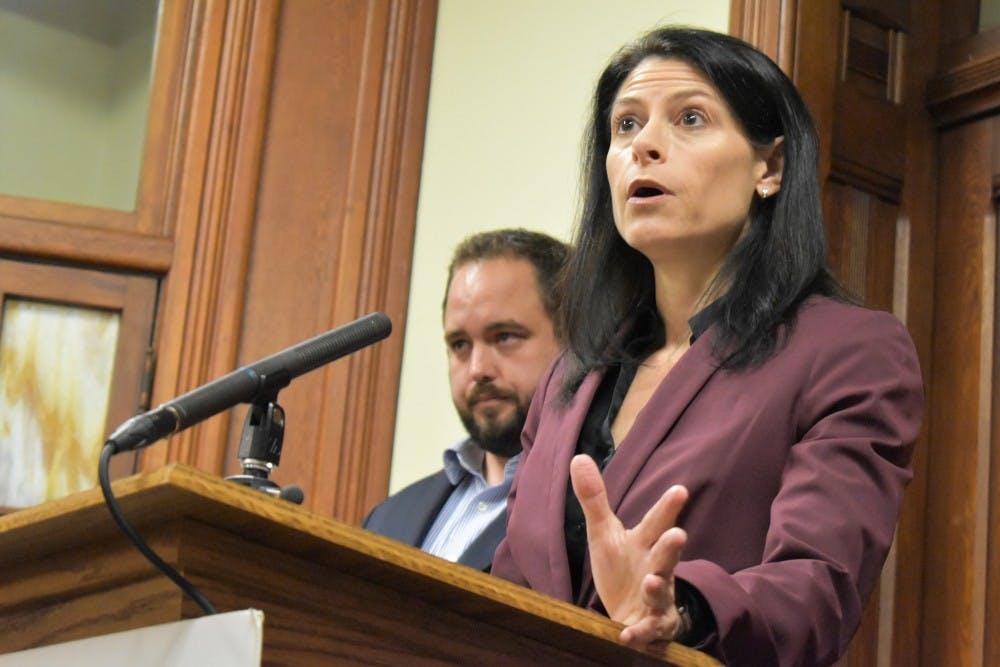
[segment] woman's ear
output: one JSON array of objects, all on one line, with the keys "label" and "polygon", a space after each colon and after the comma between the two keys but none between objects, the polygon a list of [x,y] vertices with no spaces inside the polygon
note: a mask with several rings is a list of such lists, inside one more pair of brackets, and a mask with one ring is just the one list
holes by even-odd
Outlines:
[{"label": "woman's ear", "polygon": [[784,164],[784,155],[783,136],[779,136],[768,145],[758,148],[759,156],[765,166],[765,171],[758,181],[756,188],[760,198],[766,198],[775,194],[780,191]]}]

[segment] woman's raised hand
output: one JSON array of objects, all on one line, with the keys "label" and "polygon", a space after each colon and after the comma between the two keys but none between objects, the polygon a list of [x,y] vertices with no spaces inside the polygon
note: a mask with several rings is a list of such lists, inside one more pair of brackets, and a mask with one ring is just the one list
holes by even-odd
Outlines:
[{"label": "woman's raised hand", "polygon": [[610,618],[626,625],[620,636],[622,642],[635,648],[641,648],[652,642],[674,639],[680,627],[680,619],[676,605],[673,571],[680,558],[687,536],[684,530],[675,526],[677,516],[689,496],[684,486],[673,486],[667,490],[634,528],[626,529],[611,510],[602,477],[593,459],[586,455],[577,455],[571,462],[570,472],[573,488],[585,515],[591,567],[597,592]]}]

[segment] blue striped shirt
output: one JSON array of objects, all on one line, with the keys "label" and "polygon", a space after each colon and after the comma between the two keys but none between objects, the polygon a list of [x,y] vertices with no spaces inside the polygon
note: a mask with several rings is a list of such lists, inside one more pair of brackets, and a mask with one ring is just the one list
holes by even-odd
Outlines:
[{"label": "blue striped shirt", "polygon": [[444,454],[444,471],[455,488],[439,512],[421,547],[425,551],[454,562],[458,560],[475,538],[498,516],[506,510],[506,502],[520,455],[513,457],[504,465],[504,481],[494,486],[488,486],[483,474],[485,451],[469,438],[457,445],[447,449]]}]

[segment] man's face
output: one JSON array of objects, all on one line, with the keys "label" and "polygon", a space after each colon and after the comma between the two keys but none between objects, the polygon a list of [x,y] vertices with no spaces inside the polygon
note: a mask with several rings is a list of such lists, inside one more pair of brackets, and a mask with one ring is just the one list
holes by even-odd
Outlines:
[{"label": "man's face", "polygon": [[538,381],[560,347],[539,295],[535,271],[530,261],[518,258],[501,257],[466,263],[455,271],[447,295],[444,316],[444,329],[449,361],[450,384],[454,403],[470,437],[488,451],[508,458],[520,452],[520,437],[529,405]]}]

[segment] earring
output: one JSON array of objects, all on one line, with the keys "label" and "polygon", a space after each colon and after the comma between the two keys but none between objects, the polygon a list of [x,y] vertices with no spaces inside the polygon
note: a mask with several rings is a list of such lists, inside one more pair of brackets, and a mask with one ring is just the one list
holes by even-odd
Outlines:
[{"label": "earring", "polygon": [[764,186],[763,186],[760,191],[760,195],[762,199],[766,199],[768,197],[769,191],[768,187]]}]

